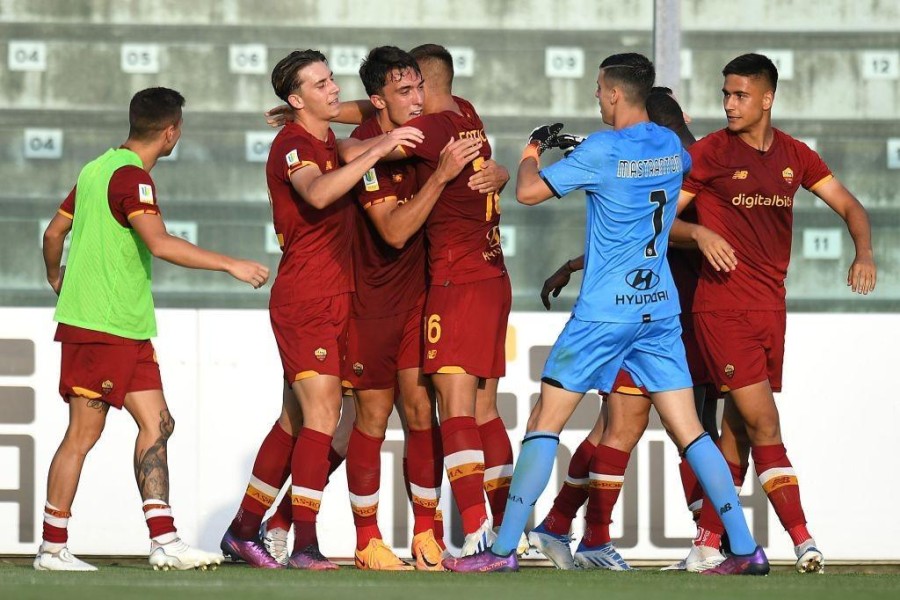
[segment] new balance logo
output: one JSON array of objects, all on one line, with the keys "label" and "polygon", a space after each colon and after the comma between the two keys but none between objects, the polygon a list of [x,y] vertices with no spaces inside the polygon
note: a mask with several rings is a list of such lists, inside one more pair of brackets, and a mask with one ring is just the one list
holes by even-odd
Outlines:
[{"label": "new balance logo", "polygon": [[730,503],[726,503],[720,510],[720,515],[723,515],[728,512],[732,510],[732,506]]},{"label": "new balance logo", "polygon": [[734,172],[732,179],[737,180],[743,180],[747,179],[748,175],[748,171],[744,170],[738,170]]}]

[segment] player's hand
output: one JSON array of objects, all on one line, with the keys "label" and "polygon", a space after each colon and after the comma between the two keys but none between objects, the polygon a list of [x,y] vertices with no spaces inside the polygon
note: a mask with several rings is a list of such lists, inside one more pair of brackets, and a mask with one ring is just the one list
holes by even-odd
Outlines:
[{"label": "player's hand", "polygon": [[433,175],[438,178],[437,180],[444,184],[448,183],[457,177],[466,166],[477,158],[483,143],[480,139],[466,138],[455,140],[451,138],[441,151],[437,167]]},{"label": "player's hand", "polygon": [[424,140],[424,134],[418,129],[414,127],[399,127],[383,135],[381,140],[372,147],[372,150],[381,157],[387,156],[389,154],[399,146],[402,146],[414,148]]},{"label": "player's hand", "polygon": [[56,280],[52,280],[48,279],[48,282],[53,290],[57,296],[59,296],[65,272],[65,265],[62,265],[59,270],[59,273]]},{"label": "player's hand", "polygon": [[277,128],[283,127],[287,122],[293,122],[293,112],[290,106],[286,104],[284,104],[272,108],[266,111],[264,115],[266,122],[270,127]]},{"label": "player's hand", "polygon": [[567,156],[579,145],[586,139],[584,136],[573,134],[564,133],[557,136],[555,146],[562,150],[565,156]]},{"label": "player's hand", "polygon": [[540,126],[534,129],[531,133],[528,140],[529,145],[535,146],[539,155],[545,150],[556,145],[557,134],[561,131],[564,125],[561,123],[554,123]]},{"label": "player's hand", "polygon": [[469,178],[468,185],[469,189],[473,190],[479,193],[499,193],[510,179],[508,170],[491,159],[484,162],[481,170],[478,171]]},{"label": "player's hand", "polygon": [[697,232],[694,237],[700,250],[716,271],[723,272],[730,272],[737,268],[738,262],[733,247],[723,238],[718,234],[702,226],[698,226]]},{"label": "player's hand", "polygon": [[569,283],[572,272],[573,272],[569,265],[569,261],[567,261],[552,275],[545,281],[541,290],[540,295],[543,304],[547,310],[551,309],[550,297],[551,293],[554,298],[558,297],[562,289]]},{"label": "player's hand", "polygon": [[876,282],[877,269],[873,258],[857,256],[850,267],[847,281],[847,285],[851,287],[852,292],[865,295],[874,290]]},{"label": "player's hand", "polygon": [[235,278],[246,283],[250,284],[253,288],[258,289],[266,283],[269,277],[269,269],[265,266],[254,261],[239,259],[231,262],[226,271]]}]

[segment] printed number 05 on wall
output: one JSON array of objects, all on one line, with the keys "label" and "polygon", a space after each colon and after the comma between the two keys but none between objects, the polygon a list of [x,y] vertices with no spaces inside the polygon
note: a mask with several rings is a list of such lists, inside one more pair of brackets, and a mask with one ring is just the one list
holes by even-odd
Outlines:
[{"label": "printed number 05 on wall", "polygon": [[426,323],[426,338],[428,342],[432,344],[436,343],[440,340],[442,331],[440,323],[441,319],[440,315],[436,314],[428,316]]}]

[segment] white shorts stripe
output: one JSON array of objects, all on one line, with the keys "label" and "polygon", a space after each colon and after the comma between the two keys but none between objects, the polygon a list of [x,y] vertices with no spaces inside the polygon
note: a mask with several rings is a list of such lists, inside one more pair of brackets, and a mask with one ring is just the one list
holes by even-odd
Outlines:
[{"label": "white shorts stripe", "polygon": [[302,486],[292,486],[291,490],[292,496],[298,496],[308,498],[317,501],[322,501],[323,492],[322,491],[304,487]]},{"label": "white shorts stripe", "polygon": [[588,486],[590,481],[589,478],[583,478],[575,479],[567,476],[565,481],[570,485],[576,487],[584,487]]},{"label": "white shorts stripe", "polygon": [[505,464],[485,469],[484,478],[485,481],[490,481],[507,477],[512,477],[513,473],[513,464]]},{"label": "white shorts stripe", "polygon": [[465,464],[482,463],[484,462],[484,456],[483,451],[477,450],[465,450],[453,453],[445,457],[446,468],[451,469]]}]

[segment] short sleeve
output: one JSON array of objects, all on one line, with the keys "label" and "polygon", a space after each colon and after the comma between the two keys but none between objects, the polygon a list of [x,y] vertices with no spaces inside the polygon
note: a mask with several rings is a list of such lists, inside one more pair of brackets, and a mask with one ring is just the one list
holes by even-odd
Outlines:
[{"label": "short sleeve", "polygon": [[60,206],[57,212],[63,216],[73,220],[74,217],[75,205],[76,191],[76,187],[73,187]]},{"label": "short sleeve", "polygon": [[827,165],[822,159],[819,154],[800,141],[796,141],[797,150],[803,169],[803,178],[800,184],[806,189],[812,191],[821,184],[833,179],[833,174]]},{"label": "short sleeve", "polygon": [[397,200],[397,191],[393,182],[394,170],[391,165],[384,163],[379,163],[367,171],[355,188],[357,200],[362,208],[366,209],[392,199]]},{"label": "short sleeve", "polygon": [[539,171],[540,176],[559,198],[577,189],[595,188],[601,184],[601,172],[600,168],[605,150],[605,145],[599,137],[591,136],[581,144],[565,158]]},{"label": "short sleeve", "polygon": [[158,206],[155,186],[149,174],[141,168],[136,166],[126,166],[117,170],[110,180],[108,191],[109,205],[113,215],[121,225],[128,227],[128,219],[140,214],[152,214],[159,215],[160,211]]},{"label": "short sleeve", "polygon": [[704,165],[704,158],[705,154],[704,149],[708,145],[699,143],[693,144],[688,152],[688,160],[684,166],[684,170],[687,174],[682,185],[682,190],[694,196],[706,187],[709,178],[710,169]]},{"label": "short sleeve", "polygon": [[282,148],[284,155],[283,163],[285,178],[289,180],[294,173],[305,167],[318,164],[315,160],[315,153],[313,148],[308,139],[300,136],[296,136],[286,140]]},{"label": "short sleeve", "polygon": [[450,140],[452,133],[444,126],[445,118],[438,114],[420,116],[406,123],[405,126],[415,127],[422,131],[425,139],[413,148],[402,146],[402,151],[408,156],[413,156],[432,161],[437,161],[443,148]]}]

